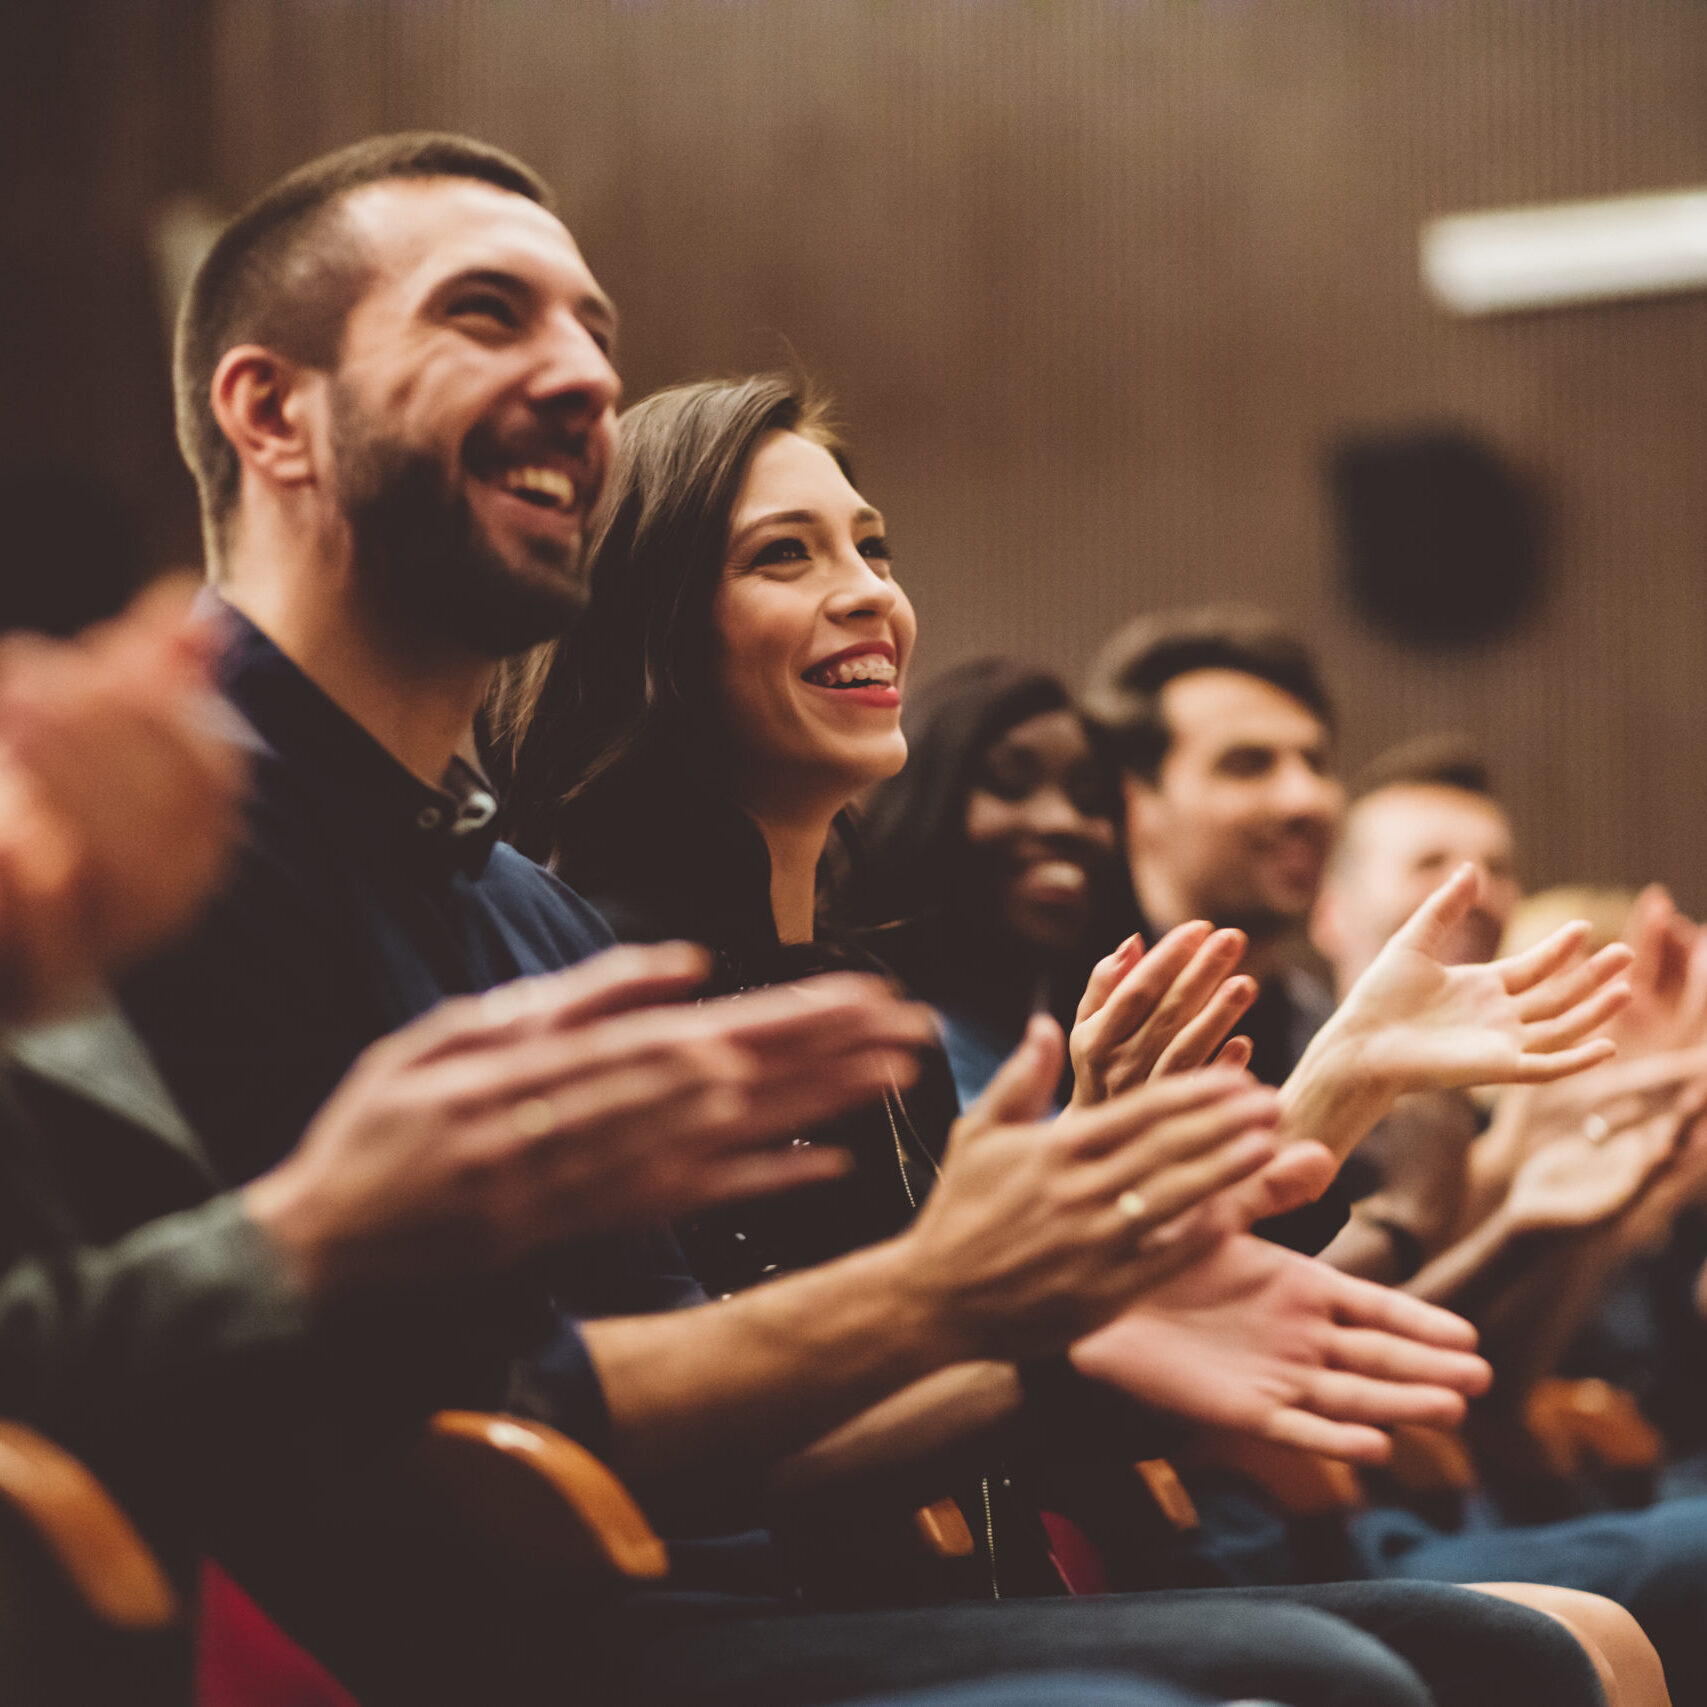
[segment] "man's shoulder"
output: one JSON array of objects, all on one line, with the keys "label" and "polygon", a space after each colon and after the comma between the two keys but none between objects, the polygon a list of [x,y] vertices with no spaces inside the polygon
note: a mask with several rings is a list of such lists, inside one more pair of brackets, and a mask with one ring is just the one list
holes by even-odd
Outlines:
[{"label": "man's shoulder", "polygon": [[591,956],[613,945],[616,939],[599,910],[555,876],[508,844],[500,842],[494,846],[479,886],[512,922],[543,934],[560,950],[564,965]]}]

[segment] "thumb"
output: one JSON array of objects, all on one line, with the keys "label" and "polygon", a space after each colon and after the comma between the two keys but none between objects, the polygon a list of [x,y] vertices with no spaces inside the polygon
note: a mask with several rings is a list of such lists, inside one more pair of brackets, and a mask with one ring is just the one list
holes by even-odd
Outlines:
[{"label": "thumb", "polygon": [[1049,1115],[1065,1061],[1065,1041],[1059,1024],[1045,1013],[1032,1016],[1023,1039],[959,1123],[969,1135],[1003,1125],[1032,1123]]}]

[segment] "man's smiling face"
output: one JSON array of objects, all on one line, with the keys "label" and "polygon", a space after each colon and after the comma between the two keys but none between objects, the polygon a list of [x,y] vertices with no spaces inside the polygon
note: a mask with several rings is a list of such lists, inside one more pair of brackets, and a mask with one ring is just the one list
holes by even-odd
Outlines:
[{"label": "man's smiling face", "polygon": [[388,620],[484,656],[503,657],[562,631],[581,605],[580,565],[587,520],[610,460],[619,382],[610,360],[616,316],[557,217],[524,197],[469,179],[388,180],[351,193],[334,213],[371,267],[370,283],[347,320],[329,408],[334,495],[350,530],[353,567],[364,592]]}]

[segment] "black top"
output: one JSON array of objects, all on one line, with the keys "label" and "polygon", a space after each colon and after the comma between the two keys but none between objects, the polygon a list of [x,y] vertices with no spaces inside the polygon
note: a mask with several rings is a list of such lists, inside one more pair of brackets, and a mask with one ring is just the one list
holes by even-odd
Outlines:
[{"label": "black top", "polygon": [[257,749],[243,841],[230,878],[193,933],[125,982],[121,1001],[228,1184],[248,1180],[289,1153],[315,1111],[365,1046],[453,994],[479,991],[521,975],[556,970],[610,944],[610,934],[593,910],[551,875],[496,840],[495,803],[478,773],[458,760],[437,789],[415,777],[311,681],[261,630],[232,610],[223,679],[226,695],[255,731]]},{"label": "black top", "polygon": [[[958,1104],[944,1055],[932,1050],[915,1084],[797,1136],[796,1142],[840,1145],[855,1158],[852,1172],[832,1182],[717,1210],[684,1222],[676,1229],[694,1275],[713,1294],[731,1293],[775,1275],[819,1264],[900,1233],[930,1189]],[[832,970],[888,970],[859,946],[832,938],[807,945],[784,945],[777,936],[770,901],[768,852],[759,829],[746,816],[709,795],[697,795],[683,806],[683,835],[655,843],[657,858],[638,861],[623,889],[593,897],[615,932],[625,940],[658,941],[679,937],[709,946],[715,956],[711,993],[726,994]]]}]

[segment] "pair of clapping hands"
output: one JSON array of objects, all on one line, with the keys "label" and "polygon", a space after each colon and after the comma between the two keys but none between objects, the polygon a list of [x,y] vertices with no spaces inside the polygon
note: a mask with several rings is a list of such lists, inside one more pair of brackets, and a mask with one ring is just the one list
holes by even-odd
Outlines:
[{"label": "pair of clapping hands", "polygon": [[1630,1252],[1663,1238],[1677,1212],[1707,1187],[1707,943],[1707,932],[1680,914],[1664,889],[1653,885],[1639,897],[1627,925],[1632,997],[1607,1027],[1620,1058],[1557,1084],[1509,1089],[1501,1094],[1490,1129],[1473,1147],[1471,1162],[1472,1203],[1500,1218],[1514,1234],[1611,1227],[1619,1247]]}]

